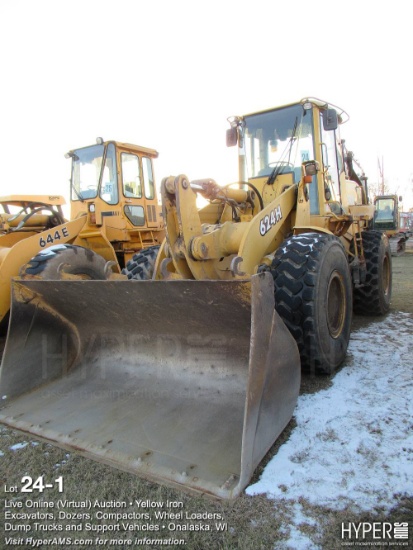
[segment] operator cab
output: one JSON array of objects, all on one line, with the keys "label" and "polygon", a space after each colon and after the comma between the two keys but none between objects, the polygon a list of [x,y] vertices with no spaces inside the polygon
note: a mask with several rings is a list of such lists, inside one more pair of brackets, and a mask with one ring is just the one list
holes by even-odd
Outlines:
[{"label": "operator cab", "polygon": [[[103,217],[111,218],[111,227],[123,228],[121,220],[122,215],[127,219],[129,229],[158,228],[160,223],[159,212],[152,161],[158,154],[155,150],[135,145],[111,141],[104,142],[102,138],[97,138],[97,144],[72,150],[65,156],[72,159],[71,186],[71,206],[72,218],[90,212],[92,224]],[[123,214],[118,214],[120,209]]]},{"label": "operator cab", "polygon": [[274,109],[228,119],[231,126],[227,133],[227,146],[238,144],[239,154],[240,181],[248,181],[260,189],[264,197],[268,196],[268,201],[272,200],[273,194],[267,187],[278,184],[277,194],[290,185],[298,185],[304,176],[309,178],[305,183],[313,182],[307,187],[311,214],[319,214],[323,212],[325,202],[338,206],[341,213],[342,194],[340,176],[343,171],[342,151],[339,142],[337,130],[339,125],[348,120],[348,115],[342,110],[317,99],[303,99],[301,102]]},{"label": "operator cab", "polygon": [[374,203],[375,209],[373,223],[374,229],[381,230],[392,230],[397,229],[398,219],[398,204],[397,197],[393,196],[383,196],[375,199]]}]

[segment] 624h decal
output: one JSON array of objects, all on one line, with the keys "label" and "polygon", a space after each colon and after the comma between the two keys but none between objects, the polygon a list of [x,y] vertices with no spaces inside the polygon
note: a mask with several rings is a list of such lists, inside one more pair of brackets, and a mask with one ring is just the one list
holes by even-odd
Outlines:
[{"label": "624h decal", "polygon": [[279,205],[271,211],[269,215],[264,216],[260,221],[260,233],[262,237],[275,225],[282,219],[282,215],[281,206]]}]

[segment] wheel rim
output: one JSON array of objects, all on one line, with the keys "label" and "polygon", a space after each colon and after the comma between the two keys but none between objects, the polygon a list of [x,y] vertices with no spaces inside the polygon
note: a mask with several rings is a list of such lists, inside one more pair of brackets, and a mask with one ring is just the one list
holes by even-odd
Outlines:
[{"label": "wheel rim", "polygon": [[345,320],[346,304],[345,286],[342,278],[338,272],[334,271],[331,276],[329,283],[327,294],[327,322],[330,335],[334,338],[339,337],[343,329]]}]

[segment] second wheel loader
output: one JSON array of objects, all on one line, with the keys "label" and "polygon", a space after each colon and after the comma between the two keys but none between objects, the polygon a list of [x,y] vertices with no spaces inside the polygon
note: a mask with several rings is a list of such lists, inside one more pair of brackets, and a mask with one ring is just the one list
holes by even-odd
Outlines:
[{"label": "second wheel loader", "polygon": [[[226,143],[238,147],[240,175],[237,183],[219,187],[212,179],[191,181],[184,175],[163,179],[161,189],[166,237],[144,281],[14,280],[10,330],[2,365],[0,393],[4,396],[0,419],[4,423],[90,457],[156,481],[225,498],[238,496],[250,479],[255,468],[292,417],[299,390],[301,368],[330,374],[343,363],[348,345],[353,308],[368,315],[388,312],[391,294],[391,256],[387,237],[370,229],[375,207],[368,203],[364,187],[351,178],[347,155],[337,129],[346,119],[345,111],[318,99],[309,98],[282,107],[231,119]],[[197,209],[197,193],[209,201],[205,208]]]},{"label": "second wheel loader", "polygon": [[130,278],[141,278],[142,267],[134,263],[133,257],[144,249],[147,256],[151,257],[164,238],[164,227],[160,213],[152,163],[158,155],[157,151],[145,147],[98,138],[96,144],[72,150],[66,156],[72,160],[70,195],[70,220],[66,220],[62,210],[65,200],[60,196],[33,196],[15,195],[0,197],[0,293],[0,326],[7,329],[7,320],[10,303],[10,279],[24,272],[24,276],[50,279],[56,279],[73,276],[82,276],[86,279],[105,279],[125,269]]},{"label": "second wheel loader", "polygon": [[401,255],[405,252],[408,239],[412,236],[412,232],[407,226],[406,214],[399,211],[399,198],[395,195],[384,195],[374,198],[375,209],[373,226],[377,231],[381,231],[385,233],[389,239],[392,256],[397,256]]}]

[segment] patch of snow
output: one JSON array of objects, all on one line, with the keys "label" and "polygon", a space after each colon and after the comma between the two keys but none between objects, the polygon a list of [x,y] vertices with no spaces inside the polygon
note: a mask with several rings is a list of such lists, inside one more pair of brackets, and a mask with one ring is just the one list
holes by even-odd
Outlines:
[{"label": "patch of snow", "polygon": [[[259,481],[245,490],[250,495],[267,493],[270,498],[293,502],[303,498],[312,504],[338,510],[349,506],[355,511],[371,511],[377,508],[391,509],[396,503],[399,496],[413,494],[413,320],[411,314],[391,314],[384,320],[352,334],[348,352],[347,365],[334,377],[331,387],[315,394],[300,396],[295,413],[297,424],[290,437],[266,467]],[[299,541],[293,531],[304,521],[302,511],[292,510],[293,522],[289,543],[292,548],[307,549],[305,538]]]},{"label": "patch of snow", "polygon": [[59,463],[56,463],[54,467],[55,467],[55,469],[59,468],[68,462],[66,461],[68,460],[63,460]]},{"label": "patch of snow", "polygon": [[23,443],[18,443],[13,445],[8,448],[13,451],[19,450],[26,447],[29,444],[26,442],[21,442]]},{"label": "patch of snow", "polygon": [[304,512],[300,503],[297,502],[292,504],[292,505],[287,513],[290,516],[288,525],[283,526],[280,530],[286,537],[286,541],[277,541],[276,550],[321,550],[321,547],[316,544],[303,532],[298,528],[305,525],[314,526],[319,530],[318,522],[312,518],[307,517]]},{"label": "patch of snow", "polygon": [[278,541],[274,549],[275,550],[321,550],[321,547],[313,543],[309,538],[292,524],[289,528],[289,532],[288,534],[289,538],[288,541]]}]

